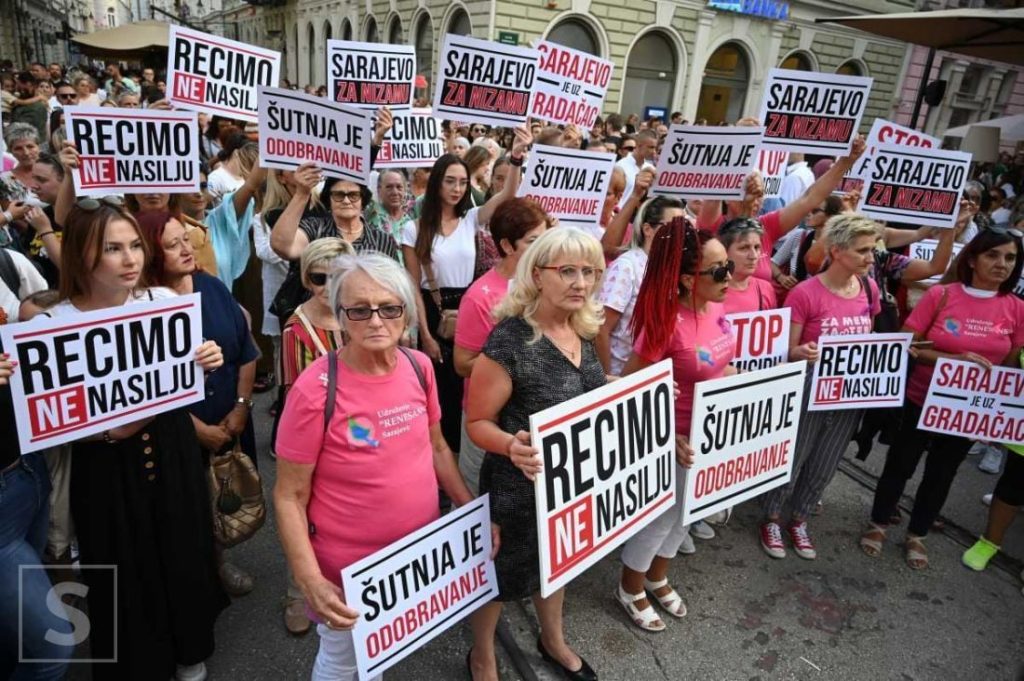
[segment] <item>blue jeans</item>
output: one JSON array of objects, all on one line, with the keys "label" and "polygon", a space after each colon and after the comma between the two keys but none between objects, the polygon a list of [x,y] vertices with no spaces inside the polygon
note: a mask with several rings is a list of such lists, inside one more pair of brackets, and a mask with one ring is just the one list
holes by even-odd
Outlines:
[{"label": "blue jeans", "polygon": [[[52,586],[45,570],[30,568],[22,570],[20,566],[40,566],[48,529],[50,481],[42,452],[36,452],[23,457],[16,467],[0,475],[0,678],[9,678],[16,681],[62,679],[66,673],[67,661],[74,653],[74,645],[61,645],[46,639],[58,640],[60,634],[67,638],[73,629],[60,603],[48,606],[47,598]],[[33,662],[29,660],[50,660],[46,662]]]}]

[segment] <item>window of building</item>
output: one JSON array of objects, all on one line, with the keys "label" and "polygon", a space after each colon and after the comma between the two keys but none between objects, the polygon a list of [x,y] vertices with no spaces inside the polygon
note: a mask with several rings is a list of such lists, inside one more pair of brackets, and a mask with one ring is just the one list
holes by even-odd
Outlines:
[{"label": "window of building", "polygon": [[548,41],[555,43],[597,56],[601,56],[598,40],[591,28],[582,21],[575,19],[568,19],[553,27],[547,37]]},{"label": "window of building", "polygon": [[961,79],[958,94],[969,97],[973,97],[977,96],[986,72],[986,67],[981,65],[972,64],[967,66]]},{"label": "window of building", "polygon": [[312,24],[308,24],[307,29],[307,56],[308,60],[307,67],[307,82],[303,85],[310,84],[315,84],[316,72],[319,52],[316,47],[315,42],[315,31]]},{"label": "window of building", "polygon": [[697,120],[705,119],[707,123],[713,125],[723,122],[734,123],[741,117],[748,90],[750,67],[746,55],[738,44],[730,42],[722,45],[711,55],[706,64],[698,103]]},{"label": "window of building", "polygon": [[369,17],[367,21],[365,35],[365,41],[374,43],[379,41],[378,30],[377,23],[373,17]]},{"label": "window of building", "polygon": [[671,40],[661,32],[653,31],[645,35],[635,43],[628,56],[622,98],[622,113],[626,115],[632,113],[642,115],[646,107],[660,107],[670,111],[673,106],[674,92],[678,58],[675,47]]},{"label": "window of building", "polygon": [[348,19],[344,19],[342,23],[341,30],[341,36],[343,40],[352,40],[352,25]]},{"label": "window of building", "polygon": [[806,54],[799,52],[794,52],[788,56],[780,63],[779,68],[784,69],[803,71],[813,71],[812,64],[809,58]]},{"label": "window of building", "polygon": [[865,75],[859,63],[853,60],[849,60],[840,65],[836,70],[836,74],[850,76],[861,76]]},{"label": "window of building", "polygon": [[425,78],[428,84],[426,96],[429,96],[433,64],[433,33],[430,18],[425,12],[420,16],[415,29],[415,52],[417,68],[417,73]]},{"label": "window of building", "polygon": [[399,44],[403,41],[401,35],[402,29],[400,19],[395,15],[391,20],[388,31],[388,43],[393,44]]},{"label": "window of building", "polygon": [[333,34],[331,24],[326,20],[323,27],[323,43],[326,50],[327,41],[333,39]]},{"label": "window of building", "polygon": [[117,17],[115,8],[109,7],[107,10],[107,27],[117,27]]},{"label": "window of building", "polygon": [[457,35],[468,36],[472,36],[472,27],[469,16],[464,9],[458,9],[451,15],[448,26],[447,33]]}]

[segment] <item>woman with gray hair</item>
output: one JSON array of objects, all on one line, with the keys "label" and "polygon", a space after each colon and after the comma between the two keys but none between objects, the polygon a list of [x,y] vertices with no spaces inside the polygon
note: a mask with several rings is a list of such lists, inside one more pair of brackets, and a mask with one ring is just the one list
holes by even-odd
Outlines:
[{"label": "woman with gray hair", "polygon": [[342,351],[318,358],[293,384],[281,418],[276,447],[278,462],[274,499],[280,536],[290,569],[316,623],[321,645],[312,671],[312,679],[356,679],[355,651],[351,631],[359,613],[347,604],[339,582],[342,569],[435,520],[439,516],[438,484],[457,506],[472,500],[440,428],[440,409],[432,364],[424,354],[398,346],[416,311],[412,283],[403,268],[391,258],[376,253],[339,257],[327,284],[331,306],[348,339]]},{"label": "woman with gray hair", "polygon": [[28,123],[15,122],[10,124],[4,132],[4,139],[8,152],[13,155],[17,163],[5,176],[5,180],[14,179],[14,194],[21,194],[24,198],[32,194],[27,188],[32,184],[32,168],[40,153],[40,140],[38,131],[34,126]]}]

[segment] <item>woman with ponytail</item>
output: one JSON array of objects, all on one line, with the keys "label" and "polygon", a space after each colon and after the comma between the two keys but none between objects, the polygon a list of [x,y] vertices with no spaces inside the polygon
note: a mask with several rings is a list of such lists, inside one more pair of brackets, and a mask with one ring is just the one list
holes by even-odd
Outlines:
[{"label": "woman with ponytail", "polygon": [[709,232],[697,229],[684,217],[677,217],[661,227],[654,239],[646,271],[637,299],[631,324],[636,340],[633,353],[623,372],[629,374],[667,358],[672,359],[674,376],[679,393],[676,399],[676,431],[677,451],[676,504],[626,542],[622,553],[623,571],[615,592],[617,600],[637,626],[648,631],[663,631],[665,627],[647,597],[648,591],[665,611],[676,618],[686,615],[685,603],[667,580],[668,566],[687,536],[688,528],[680,523],[680,506],[684,495],[682,467],[692,466],[693,454],[688,442],[696,383],[736,373],[729,364],[734,355],[735,341],[722,307],[734,267],[723,245]]}]

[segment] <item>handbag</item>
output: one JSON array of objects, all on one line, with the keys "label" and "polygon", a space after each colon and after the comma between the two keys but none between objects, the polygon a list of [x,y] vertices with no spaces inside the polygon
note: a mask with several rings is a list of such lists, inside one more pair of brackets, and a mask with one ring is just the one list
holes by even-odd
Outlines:
[{"label": "handbag", "polygon": [[304,286],[302,282],[299,267],[293,265],[289,269],[283,282],[274,297],[268,311],[278,317],[282,329],[297,307],[309,299],[311,294]]},{"label": "handbag", "polygon": [[220,546],[229,548],[245,541],[255,534],[266,521],[266,507],[260,476],[248,455],[241,450],[240,444],[237,438],[232,449],[224,454],[211,456],[208,474],[213,515],[214,537]]},{"label": "handbag", "polygon": [[446,340],[450,340],[454,339],[455,334],[458,310],[447,310],[443,308],[442,300],[440,294],[433,272],[430,262],[424,262],[423,267],[426,277],[431,297],[439,312],[440,318],[438,325],[435,331],[438,337]]}]

